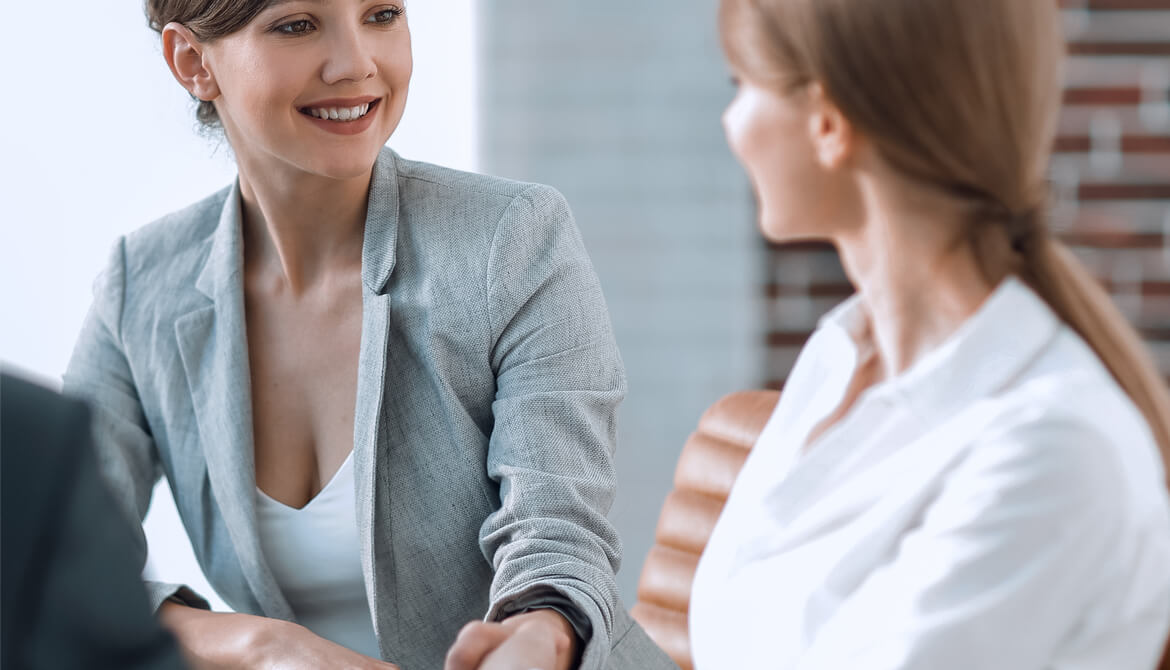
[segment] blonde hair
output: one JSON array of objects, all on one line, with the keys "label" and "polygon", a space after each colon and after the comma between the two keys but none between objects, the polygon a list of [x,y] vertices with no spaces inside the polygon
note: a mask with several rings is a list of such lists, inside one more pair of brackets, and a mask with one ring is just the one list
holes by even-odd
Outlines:
[{"label": "blonde hair", "polygon": [[969,217],[969,239],[985,277],[995,283],[1010,273],[1018,276],[1040,295],[1060,318],[1087,341],[1147,420],[1166,464],[1170,464],[1170,394],[1146,346],[1103,289],[1067,247],[1048,233],[1046,172],[1058,119],[1065,48],[1057,6],[1053,0],[720,0],[720,33],[731,66],[758,83],[787,91],[815,81],[892,166],[915,181],[951,194]]}]

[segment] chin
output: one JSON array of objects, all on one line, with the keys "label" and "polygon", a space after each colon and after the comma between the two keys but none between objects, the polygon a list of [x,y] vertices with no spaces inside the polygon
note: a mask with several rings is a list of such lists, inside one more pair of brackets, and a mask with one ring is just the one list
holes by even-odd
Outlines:
[{"label": "chin", "polygon": [[782,228],[766,221],[761,220],[759,226],[761,232],[764,238],[770,243],[776,244],[794,241],[797,237],[788,233]]},{"label": "chin", "polygon": [[801,217],[779,213],[761,206],[758,225],[762,235],[769,243],[778,244],[796,242],[804,242],[825,239],[824,230],[809,229],[809,223],[815,224],[814,217]]},{"label": "chin", "polygon": [[758,227],[765,239],[772,243],[781,243],[794,239],[791,222],[770,207],[761,202],[759,209]]},{"label": "chin", "polygon": [[369,174],[380,152],[380,147],[371,149],[367,148],[345,150],[340,148],[329,151],[326,155],[318,155],[309,161],[310,171],[321,176],[338,180],[352,179]]}]

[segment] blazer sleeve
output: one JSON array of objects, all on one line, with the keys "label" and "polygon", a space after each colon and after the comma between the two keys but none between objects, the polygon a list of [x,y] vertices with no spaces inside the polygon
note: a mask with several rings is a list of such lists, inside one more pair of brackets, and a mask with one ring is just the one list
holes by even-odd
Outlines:
[{"label": "blazer sleeve", "polygon": [[550,187],[534,186],[514,198],[498,223],[487,264],[486,292],[492,337],[491,361],[497,382],[487,466],[489,476],[499,483],[500,507],[481,525],[481,548],[495,571],[486,620],[497,620],[535,601],[567,604],[587,621],[571,622],[585,643],[580,668],[592,670],[603,668],[609,653],[617,596],[615,573],[620,561],[620,539],[606,517],[615,495],[616,409],[626,393],[625,377],[599,284],[564,198]]},{"label": "blazer sleeve", "polygon": [[[147,547],[141,523],[148,510],[153,489],[161,474],[158,454],[141,404],[131,368],[126,355],[121,327],[126,293],[125,260],[125,240],[120,238],[112,252],[108,266],[94,283],[94,301],[85,319],[64,378],[63,391],[88,401],[93,411],[94,443],[100,470],[121,508],[129,517],[133,531],[131,553],[140,571],[146,563]],[[183,585],[145,581],[151,607],[156,610],[167,598],[174,597],[191,606],[210,609],[205,600]]]}]

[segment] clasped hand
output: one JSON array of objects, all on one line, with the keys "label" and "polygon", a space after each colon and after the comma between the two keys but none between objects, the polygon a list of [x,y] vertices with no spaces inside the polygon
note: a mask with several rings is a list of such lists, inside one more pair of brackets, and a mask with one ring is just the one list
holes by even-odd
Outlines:
[{"label": "clasped hand", "polygon": [[[211,612],[168,602],[160,610],[161,619],[177,636],[190,664],[198,670],[217,668],[268,668],[284,670],[314,670],[325,667],[348,670],[397,670],[398,666],[365,656],[321,637],[295,623],[246,614]],[[576,638],[569,623],[554,610],[540,609],[513,616],[500,623],[471,622],[463,627],[447,654],[444,670],[569,670],[575,653]]]},{"label": "clasped hand", "polygon": [[444,670],[569,670],[575,651],[575,636],[567,621],[555,610],[543,609],[528,612],[511,617],[500,623],[473,621],[463,627],[447,655]]}]

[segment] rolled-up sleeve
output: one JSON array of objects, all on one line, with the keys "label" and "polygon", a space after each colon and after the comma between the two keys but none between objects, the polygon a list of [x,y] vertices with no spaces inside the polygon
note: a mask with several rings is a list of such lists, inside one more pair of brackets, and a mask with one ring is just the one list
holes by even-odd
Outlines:
[{"label": "rolled-up sleeve", "polygon": [[602,669],[608,657],[617,600],[615,574],[621,555],[620,539],[606,517],[615,495],[616,411],[626,392],[624,373],[598,281],[564,198],[551,187],[533,186],[513,200],[498,223],[487,265],[486,288],[493,342],[491,363],[497,379],[487,466],[489,475],[499,483],[500,507],[485,520],[480,533],[481,549],[495,570],[488,621],[505,616],[513,606],[556,592],[588,621],[588,631],[577,621],[573,626],[586,637],[580,668]]}]

